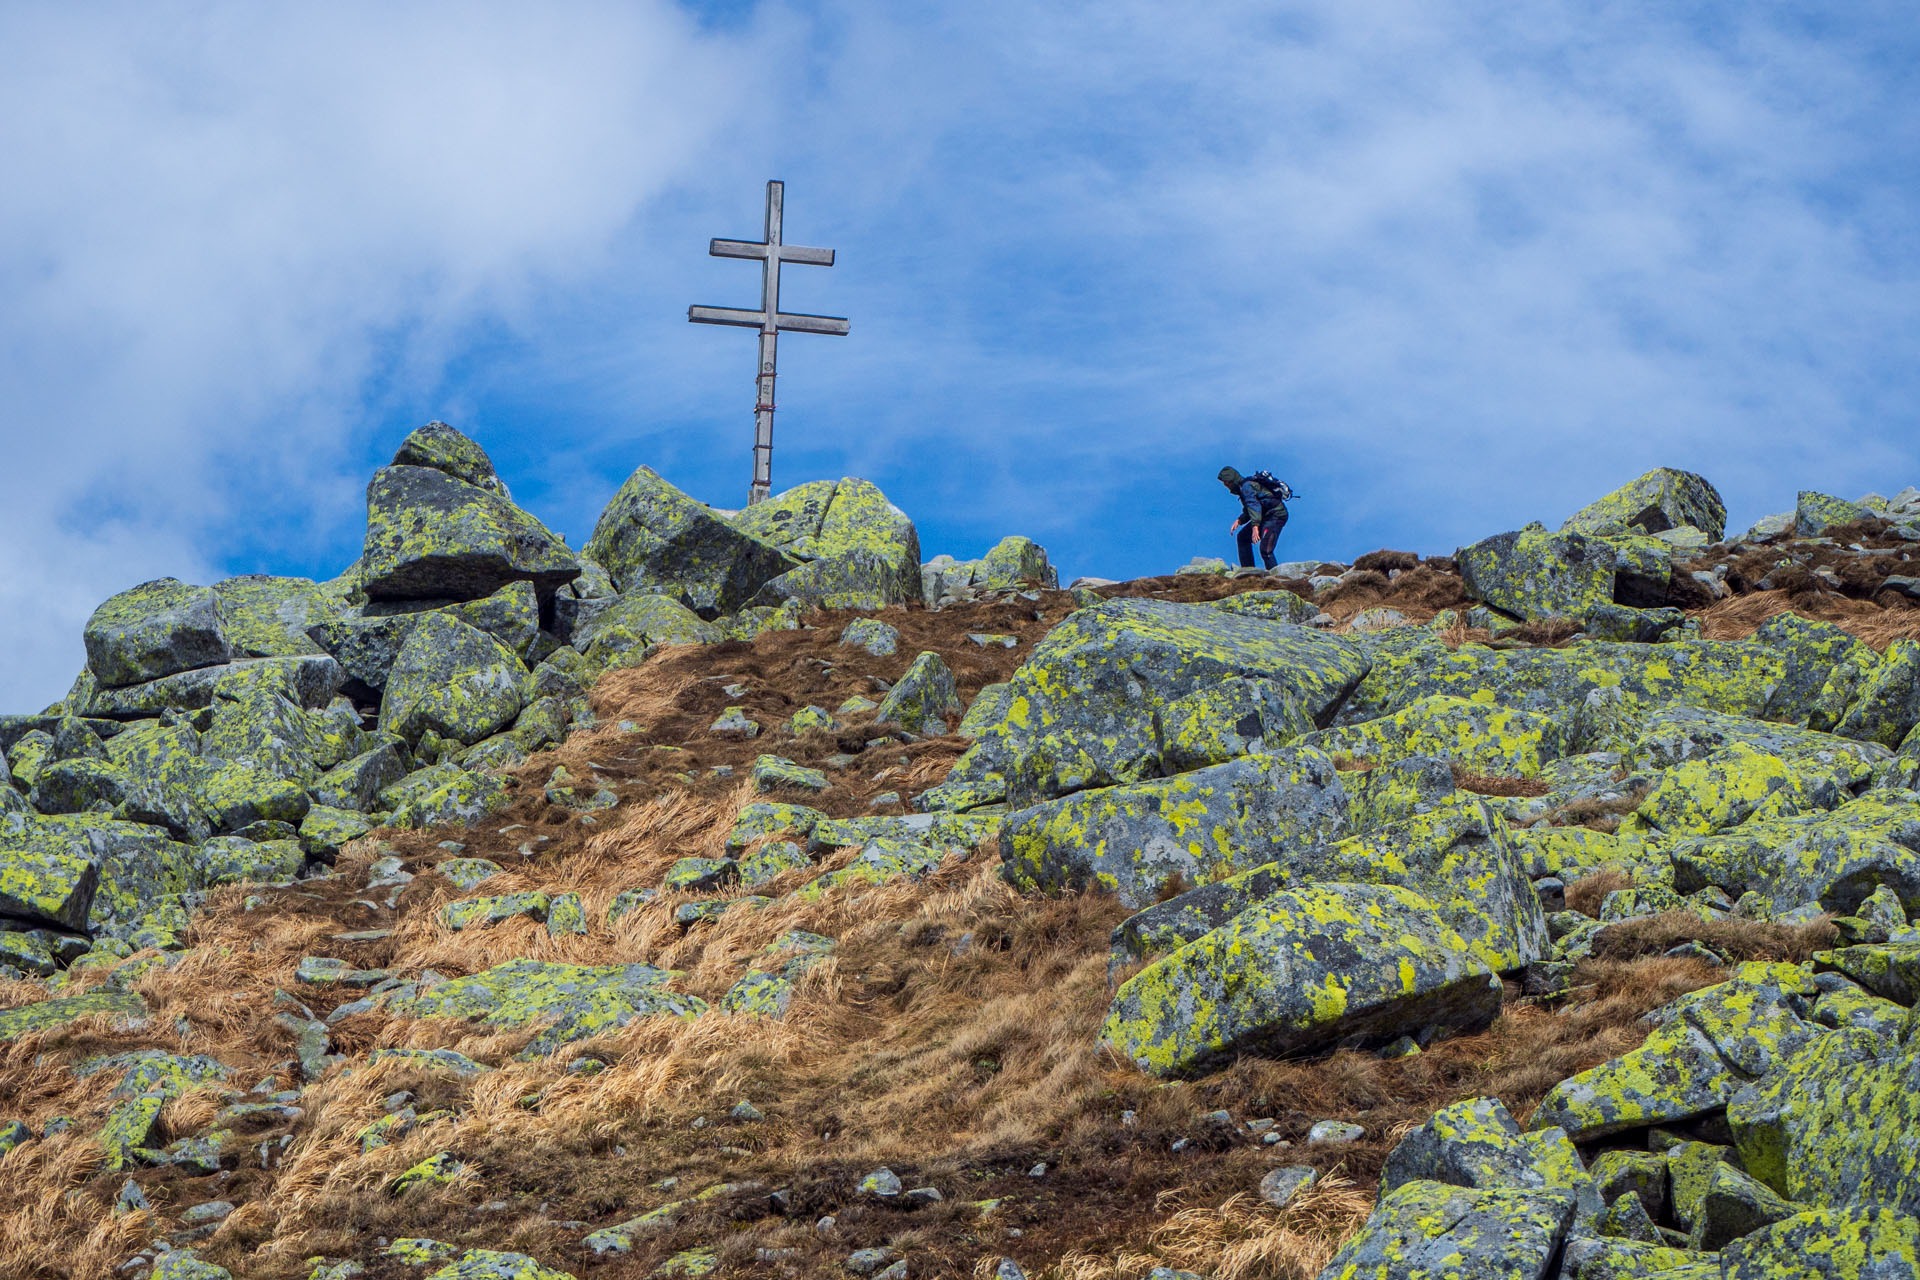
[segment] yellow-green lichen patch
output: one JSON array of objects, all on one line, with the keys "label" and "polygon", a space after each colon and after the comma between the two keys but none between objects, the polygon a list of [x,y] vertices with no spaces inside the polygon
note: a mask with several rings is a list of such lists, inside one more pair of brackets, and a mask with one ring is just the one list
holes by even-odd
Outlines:
[{"label": "yellow-green lichen patch", "polygon": [[1561,1244],[1574,1208],[1574,1198],[1563,1190],[1477,1189],[1422,1180],[1408,1183],[1383,1196],[1359,1232],[1345,1243],[1320,1275],[1321,1280],[1502,1280],[1543,1275]]},{"label": "yellow-green lichen patch", "polygon": [[1724,1280],[1874,1280],[1920,1276],[1920,1219],[1887,1207],[1818,1207],[1801,1212],[1728,1244],[1721,1252]]},{"label": "yellow-green lichen patch", "polygon": [[1744,1086],[1787,1063],[1829,1032],[1809,1019],[1815,990],[1803,971],[1790,965],[1744,971],[1733,980],[1690,994],[1665,1010],[1665,1020],[1639,1048],[1559,1083],[1544,1098],[1534,1115],[1533,1127],[1558,1126],[1581,1143],[1632,1128],[1686,1119],[1724,1106]]},{"label": "yellow-green lichen patch", "polygon": [[1308,735],[1302,742],[1333,755],[1370,759],[1382,763],[1418,755],[1445,759],[1479,772],[1509,776],[1534,776],[1544,765],[1565,755],[1565,735],[1559,724],[1545,715],[1511,710],[1465,698],[1444,695],[1421,699],[1382,719],[1353,724]]},{"label": "yellow-green lichen patch", "polygon": [[1286,848],[1311,848],[1341,838],[1348,830],[1347,802],[1330,760],[1317,750],[1289,749],[1270,755],[1249,756],[1171,778],[1084,792],[1009,815],[1003,835],[1004,875],[1022,889],[1065,889],[1097,884],[1115,890],[1123,904],[1140,909],[1155,901],[1166,883],[1205,884],[1266,863]]},{"label": "yellow-green lichen patch", "polygon": [[1155,962],[1119,988],[1106,1020],[1101,1039],[1144,1069],[1164,1076],[1199,1069],[1245,1049],[1286,1054],[1306,1051],[1352,1037],[1386,1037],[1434,1026],[1458,1028],[1483,1025],[1498,1012],[1501,987],[1458,935],[1438,922],[1431,903],[1407,890],[1389,886],[1327,885],[1278,893],[1219,928]]},{"label": "yellow-green lichen patch", "polygon": [[692,1018],[707,1008],[703,1000],[668,989],[674,973],[643,964],[584,966],[543,962],[522,957],[469,977],[454,979],[420,991],[402,989],[387,998],[389,1011],[406,1016],[464,1018],[503,1028],[542,1027],[522,1056],[547,1054],[564,1043],[610,1032],[638,1018],[657,1016]]}]

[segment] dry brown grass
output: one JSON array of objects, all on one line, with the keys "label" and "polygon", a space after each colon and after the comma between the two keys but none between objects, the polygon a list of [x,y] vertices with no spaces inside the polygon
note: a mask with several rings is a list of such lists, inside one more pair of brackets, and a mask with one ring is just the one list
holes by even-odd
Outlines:
[{"label": "dry brown grass", "polygon": [[1503,797],[1531,797],[1547,794],[1549,788],[1545,782],[1537,778],[1485,774],[1454,763],[1452,767],[1453,782],[1458,789],[1488,796]]},{"label": "dry brown grass", "polygon": [[1828,920],[1798,926],[1731,918],[1707,921],[1692,912],[1676,910],[1606,928],[1595,940],[1595,953],[1607,959],[1622,960],[1661,955],[1671,948],[1692,941],[1700,942],[1735,961],[1754,960],[1799,963],[1811,960],[1815,952],[1833,947],[1839,933]]},{"label": "dry brown grass", "polygon": [[[756,713],[771,724],[785,705],[835,704],[881,671],[899,669],[936,640],[926,616],[905,610],[910,638],[895,668],[872,666],[832,643],[837,628],[697,654],[671,651],[608,679],[596,692],[604,726],[514,770],[515,805],[493,824],[457,832],[379,832],[339,858],[338,875],[283,890],[216,892],[192,928],[192,949],[136,984],[151,1009],[137,1032],[91,1022],[0,1046],[0,1098],[36,1128],[54,1114],[78,1119],[75,1136],[25,1144],[0,1163],[0,1276],[104,1275],[139,1244],[172,1228],[180,1209],[216,1195],[240,1207],[202,1249],[210,1259],[259,1280],[286,1280],[314,1253],[368,1259],[376,1237],[422,1236],[533,1253],[548,1265],[608,1279],[644,1276],[675,1249],[717,1244],[732,1267],[749,1265],[757,1247],[798,1250],[794,1267],[827,1274],[854,1248],[886,1244],[911,1253],[922,1277],[969,1275],[983,1256],[1012,1252],[1034,1273],[1137,1276],[1154,1264],[1184,1265],[1230,1277],[1310,1274],[1364,1215],[1367,1198],[1391,1143],[1440,1104],[1485,1093],[1502,1097],[1517,1115],[1565,1076],[1631,1047],[1645,1034],[1635,1019],[1681,991],[1714,980],[1705,966],[1670,960],[1599,959],[1582,966],[1579,991],[1560,1013],[1518,1005],[1482,1033],[1391,1062],[1345,1051],[1307,1062],[1246,1058],[1204,1079],[1163,1087],[1102,1050],[1096,1041],[1108,1001],[1108,934],[1125,914],[1109,897],[1020,898],[1005,885],[991,850],[953,857],[925,881],[781,900],[689,927],[672,921],[688,894],[664,896],[608,927],[605,906],[619,890],[652,884],[682,855],[718,853],[737,807],[754,797],[710,767],[766,748],[798,756],[838,745],[785,737],[773,726],[758,744],[716,744],[706,734],[723,675],[753,684]],[[242,1088],[270,1075],[292,1054],[293,1033],[276,1022],[276,990],[293,993],[321,1017],[359,993],[301,985],[293,977],[303,955],[333,955],[404,976],[470,974],[522,955],[589,965],[644,961],[681,970],[681,989],[714,1000],[794,929],[839,939],[836,952],[807,972],[780,1022],[711,1015],[646,1021],[542,1059],[518,1061],[530,1034],[364,1012],[331,1027],[334,1050],[358,1059],[377,1047],[452,1048],[494,1069],[470,1081],[406,1065],[357,1063],[306,1088],[299,1121],[248,1134],[249,1154],[219,1183],[157,1168],[132,1174],[155,1203],[153,1217],[106,1212],[125,1175],[98,1169],[91,1139],[114,1080],[67,1070],[89,1056],[139,1047],[212,1054]],[[556,937],[531,920],[456,932],[443,927],[439,908],[462,895],[433,871],[450,837],[506,869],[478,890],[580,893],[594,924],[585,935]],[[1296,1145],[1316,1119],[1354,1119],[1369,1137],[1338,1155],[1299,1146],[1328,1180],[1282,1216],[1247,1198],[1276,1153],[1247,1139],[1205,1134],[1197,1118],[1216,1108],[1268,1118]],[[773,1214],[762,1190],[715,1200],[622,1259],[597,1262],[580,1245],[580,1219],[593,1227],[631,1216],[721,1180],[786,1188],[789,1216]],[[955,739],[895,745],[864,752],[821,806],[839,815],[864,812],[866,796],[933,782],[963,745]],[[539,788],[557,762],[583,778],[600,775],[623,796],[592,822],[545,805]],[[947,1202],[920,1211],[864,1204],[852,1193],[876,1164],[945,1191]],[[358,1134],[406,1089],[419,1112],[448,1111],[388,1146],[362,1151]],[[358,902],[373,859],[392,851],[417,874],[390,913]],[[385,1190],[397,1173],[437,1151],[466,1165],[453,1185],[394,1196]],[[210,1117],[217,1095],[200,1089],[166,1107],[165,1135],[194,1131]],[[1016,609],[942,624],[1028,635],[1044,628]],[[982,684],[1019,658],[975,649],[966,679]],[[270,1168],[250,1153],[258,1141],[292,1136]],[[767,1117],[733,1124],[727,1111],[743,1097]],[[391,935],[354,943],[333,935],[378,926]],[[19,1000],[44,997],[42,984],[15,984]],[[596,1075],[569,1071],[582,1058],[605,1063]],[[830,1211],[840,1223],[827,1235],[810,1227]],[[984,1220],[971,1200],[1003,1199]]]},{"label": "dry brown grass", "polygon": [[1607,894],[1634,886],[1631,872],[1618,868],[1606,868],[1580,878],[1567,885],[1565,894],[1567,909],[1597,919],[1602,905]]}]

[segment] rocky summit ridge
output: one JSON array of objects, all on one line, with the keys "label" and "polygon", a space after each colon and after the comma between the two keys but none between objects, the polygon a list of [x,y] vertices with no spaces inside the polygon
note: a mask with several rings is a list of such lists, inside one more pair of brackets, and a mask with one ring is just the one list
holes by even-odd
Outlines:
[{"label": "rocky summit ridge", "polygon": [[1244,572],[1204,558],[1160,578],[1060,583],[1041,546],[1013,535],[978,560],[923,559],[915,524],[866,480],[813,481],[739,513],[714,510],[639,467],[576,551],[519,506],[477,442],[437,422],[412,434],[370,482],[364,554],[339,577],[146,582],[103,603],[85,625],[86,667],[62,701],[0,727],[0,1275],[168,1280],[762,1275],[1550,1280],[1920,1277],[1920,647],[1920,490],[1851,502],[1817,493],[1731,537],[1722,498],[1702,476],[1658,469],[1574,512],[1432,558],[1398,552]]}]

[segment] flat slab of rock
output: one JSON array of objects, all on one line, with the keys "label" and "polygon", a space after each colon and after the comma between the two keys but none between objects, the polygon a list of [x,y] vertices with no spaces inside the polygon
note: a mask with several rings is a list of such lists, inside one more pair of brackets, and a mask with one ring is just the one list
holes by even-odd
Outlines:
[{"label": "flat slab of rock", "polygon": [[1362,1229],[1347,1242],[1319,1276],[1323,1280],[1544,1280],[1566,1234],[1573,1211],[1572,1197],[1549,1191],[1463,1188],[1416,1180],[1382,1197]]},{"label": "flat slab of rock", "polygon": [[605,568],[621,593],[657,593],[673,597],[706,619],[736,612],[768,581],[798,566],[800,561],[735,525],[669,483],[649,467],[641,466],[627,480],[603,510],[584,551],[588,557]]},{"label": "flat slab of rock", "polygon": [[640,1017],[663,1015],[690,1018],[707,1009],[703,1000],[671,990],[668,985],[677,974],[643,964],[583,966],[524,959],[510,961],[469,977],[450,980],[422,992],[398,993],[387,1002],[391,1012],[407,1016],[463,1018],[499,1028],[542,1027],[522,1056],[538,1057],[570,1041],[608,1033]]},{"label": "flat slab of rock", "polygon": [[431,466],[391,466],[378,471],[368,487],[368,526],[363,559],[363,586],[370,599],[478,599],[514,581],[529,581],[543,599],[581,574],[580,563],[561,540],[536,519],[499,494],[465,482]]},{"label": "flat slab of rock", "polygon": [[1440,923],[1429,900],[1393,886],[1327,885],[1283,892],[1151,965],[1120,986],[1103,1027],[1102,1039],[1144,1070],[1166,1076],[1202,1069],[1243,1050],[1285,1054],[1386,1039],[1433,1026],[1462,1030],[1486,1026],[1501,1008],[1501,985],[1458,934]]},{"label": "flat slab of rock", "polygon": [[118,593],[96,608],[82,631],[90,670],[101,685],[112,687],[140,684],[185,671],[227,663],[235,655],[221,626],[217,596],[212,589],[193,586],[165,577]]}]

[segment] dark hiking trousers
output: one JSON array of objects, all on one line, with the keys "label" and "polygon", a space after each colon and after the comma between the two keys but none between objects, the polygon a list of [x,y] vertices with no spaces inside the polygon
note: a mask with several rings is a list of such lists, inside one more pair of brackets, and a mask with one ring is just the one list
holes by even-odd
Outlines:
[{"label": "dark hiking trousers", "polygon": [[[1288,519],[1288,513],[1284,504],[1277,503],[1267,512],[1262,524],[1262,535],[1259,543],[1262,560],[1266,568],[1271,569],[1276,566],[1275,548],[1278,538]],[[1253,567],[1253,525],[1243,524],[1236,533],[1240,566]]]}]

